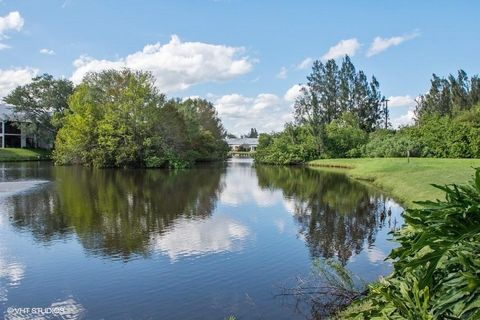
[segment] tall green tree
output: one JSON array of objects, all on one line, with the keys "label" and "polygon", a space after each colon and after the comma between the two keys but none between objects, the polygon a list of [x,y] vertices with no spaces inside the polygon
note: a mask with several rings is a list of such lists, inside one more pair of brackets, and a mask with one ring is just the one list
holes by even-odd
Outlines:
[{"label": "tall green tree", "polygon": [[111,70],[88,74],[76,89],[69,102],[72,111],[66,116],[65,125],[58,133],[54,159],[57,164],[65,164],[76,163],[98,167],[184,167],[197,161],[219,159],[225,158],[229,148],[224,140],[225,132],[213,105],[205,100],[187,100],[171,99],[167,101],[164,95],[158,92],[155,86],[155,80],[151,73],[125,69],[120,71]]},{"label": "tall green tree", "polygon": [[157,93],[152,75],[148,73],[125,70],[119,71],[109,70],[98,73],[89,73],[75,91],[70,100],[71,113],[66,116],[64,127],[59,131],[56,142],[56,149],[54,153],[55,161],[60,164],[71,163],[80,163],[99,167],[114,166],[128,166],[146,162],[146,149],[158,147],[159,141],[152,141],[148,139],[152,129],[152,121],[157,115],[156,111],[164,104],[164,96]]},{"label": "tall green tree", "polygon": [[315,141],[316,149],[319,154],[324,148],[324,139],[326,119],[325,116],[325,110],[321,104],[317,95],[313,88],[310,86],[306,88],[302,88],[302,93],[296,100],[294,106],[294,114],[295,124],[299,126],[304,126],[308,131]]},{"label": "tall green tree", "polygon": [[325,77],[324,82],[325,84],[323,92],[320,92],[321,102],[324,107],[325,111],[325,121],[329,123],[340,116],[341,110],[340,111],[339,90],[339,70],[335,60],[331,59],[325,63]]},{"label": "tall green tree", "polygon": [[444,78],[439,77],[435,74],[432,75],[431,86],[428,92],[417,99],[417,104],[415,112],[417,121],[422,121],[422,119],[433,115],[446,116],[452,116],[455,112],[470,110],[480,102],[480,81],[478,76],[474,76],[470,79],[465,71],[460,69],[455,76],[451,74]]},{"label": "tall green tree", "polygon": [[353,112],[357,117],[359,121],[360,126],[363,130],[367,130],[368,126],[367,120],[369,116],[368,111],[369,113],[369,104],[368,97],[370,92],[369,90],[368,81],[366,76],[364,72],[360,70],[357,75],[355,79],[354,92],[353,91],[354,108]]},{"label": "tall green tree", "polygon": [[381,127],[386,129],[388,125],[389,116],[387,108],[381,108],[381,101],[385,99],[381,94],[380,90],[380,86],[378,80],[373,75],[369,84],[370,87],[368,99],[368,103],[369,107],[368,114],[366,121],[366,132],[372,132]]},{"label": "tall green tree", "polygon": [[453,75],[449,75],[448,79],[451,87],[452,104],[456,106],[461,110],[468,108],[470,102],[468,93],[469,89],[469,80],[467,75],[465,71],[460,69],[458,72],[456,79]]},{"label": "tall green tree", "polygon": [[17,119],[22,120],[22,127],[27,133],[35,135],[45,143],[48,144],[52,143],[59,129],[63,126],[65,118],[69,111],[68,100],[74,89],[74,85],[71,81],[64,79],[55,79],[52,75],[44,74],[40,76],[34,77],[30,83],[25,85],[16,87],[10,94],[3,98],[5,102],[13,106],[13,111]]},{"label": "tall green tree", "polygon": [[301,94],[294,104],[294,113],[295,123],[308,129],[316,143],[318,154],[326,151],[325,146],[328,138],[325,134],[325,127],[348,113],[352,114],[351,118],[358,122],[353,125],[366,132],[372,132],[384,124],[384,119],[388,119],[388,112],[381,107],[382,96],[379,83],[374,76],[369,83],[366,74],[361,70],[357,72],[349,57],[347,55],[343,60],[340,69],[333,59],[326,62],[315,61],[312,68],[312,72],[307,77],[308,83],[302,90]]},{"label": "tall green tree", "polygon": [[354,101],[353,96],[355,85],[356,71],[354,66],[349,56],[345,56],[340,69],[339,74],[339,100],[340,108],[342,113],[353,110],[354,106]]},{"label": "tall green tree", "polygon": [[177,106],[183,114],[185,123],[189,129],[188,133],[188,137],[190,144],[190,149],[197,151],[197,160],[209,160],[217,158],[222,158],[228,150],[228,146],[224,140],[226,135],[226,131],[223,126],[214,105],[209,101],[202,99],[188,99],[182,102],[178,102]]},{"label": "tall green tree", "polygon": [[479,104],[480,102],[480,80],[479,76],[473,76],[471,79],[469,97],[470,103],[473,105]]}]

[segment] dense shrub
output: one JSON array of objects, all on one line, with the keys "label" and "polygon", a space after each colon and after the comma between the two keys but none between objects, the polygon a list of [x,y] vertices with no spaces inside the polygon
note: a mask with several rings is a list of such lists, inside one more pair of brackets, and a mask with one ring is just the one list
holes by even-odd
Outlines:
[{"label": "dense shrub", "polygon": [[268,143],[260,143],[259,154],[256,158],[259,162],[282,164],[303,163],[312,159],[312,157],[323,158],[368,157],[406,157],[407,153],[413,157],[460,158],[480,158],[480,106],[471,110],[459,111],[450,116],[441,116],[437,114],[425,116],[415,124],[395,130],[378,129],[368,135],[360,129],[353,115],[345,114],[340,118],[334,120],[325,126],[322,134],[315,138],[305,129],[300,129],[290,125],[289,133],[285,132],[269,135]]},{"label": "dense shrub", "polygon": [[421,142],[416,138],[404,133],[387,130],[379,130],[370,134],[368,143],[358,148],[355,152],[357,154],[364,157],[406,157],[408,151],[411,156],[420,156],[422,147]]},{"label": "dense shrub", "polygon": [[325,136],[326,149],[325,156],[331,158],[355,157],[360,155],[357,151],[361,145],[364,145],[367,141],[367,135],[359,126],[357,118],[350,113],[344,113],[341,118],[334,120],[326,126],[325,131],[326,135]]},{"label": "dense shrub", "polygon": [[424,116],[420,122],[408,130],[410,136],[414,137],[422,142],[423,146],[420,156],[425,157],[467,158],[475,158],[480,157],[480,107],[471,110],[458,112],[454,115],[449,117],[436,114],[429,116]]},{"label": "dense shrub", "polygon": [[268,134],[260,134],[259,141],[254,157],[256,161],[268,164],[299,164],[307,161],[316,159],[320,154],[318,149],[318,145],[314,138],[305,127],[300,127],[289,125],[287,125],[284,131],[280,133]]},{"label": "dense shrub", "polygon": [[354,305],[341,315],[341,319],[480,319],[480,167],[476,171],[474,180],[469,186],[435,186],[446,192],[446,201],[428,202],[419,203],[424,208],[407,210],[404,217],[406,226],[399,231],[395,237],[400,246],[389,255],[394,261],[394,271],[390,276],[371,286],[367,297]]}]

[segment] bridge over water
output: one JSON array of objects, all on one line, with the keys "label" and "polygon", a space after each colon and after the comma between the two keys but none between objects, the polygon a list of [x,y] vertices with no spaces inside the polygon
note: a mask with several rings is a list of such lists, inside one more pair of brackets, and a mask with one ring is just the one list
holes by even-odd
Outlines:
[{"label": "bridge over water", "polygon": [[253,158],[253,156],[255,153],[255,151],[237,151],[233,150],[228,153],[229,158],[230,157],[247,158]]}]

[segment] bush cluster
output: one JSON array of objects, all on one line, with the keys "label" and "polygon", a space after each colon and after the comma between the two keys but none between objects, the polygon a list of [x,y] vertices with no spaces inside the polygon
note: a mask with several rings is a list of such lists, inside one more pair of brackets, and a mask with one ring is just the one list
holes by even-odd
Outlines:
[{"label": "bush cluster", "polygon": [[408,157],[459,158],[480,158],[480,105],[470,110],[458,111],[450,116],[443,116],[436,114],[425,116],[415,124],[395,130],[379,129],[370,133],[366,133],[355,124],[354,117],[349,114],[333,121],[324,127],[323,133],[316,138],[304,126],[296,127],[291,125],[281,133],[271,134],[262,134],[255,158],[258,162],[276,164],[297,164],[320,158],[378,157]]}]

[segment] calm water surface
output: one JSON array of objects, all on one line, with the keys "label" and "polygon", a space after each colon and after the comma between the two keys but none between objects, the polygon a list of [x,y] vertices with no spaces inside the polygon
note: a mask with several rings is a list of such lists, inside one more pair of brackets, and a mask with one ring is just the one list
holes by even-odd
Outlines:
[{"label": "calm water surface", "polygon": [[[315,258],[336,258],[361,278],[371,281],[390,272],[390,264],[383,260],[395,244],[389,241],[389,231],[400,225],[402,208],[389,198],[342,175],[303,168],[273,167],[253,167],[249,160],[232,160],[224,165],[211,165],[178,172],[155,170],[97,170],[75,167],[54,167],[47,163],[22,163],[0,164],[0,181],[46,181],[14,192],[0,193],[0,314],[7,319],[17,319],[8,308],[29,308],[66,307],[69,319],[222,319],[234,314],[239,319],[304,319],[309,310],[298,310],[284,298],[275,297],[284,286],[294,285],[297,276],[308,275]],[[390,208],[392,216],[381,214]],[[34,319],[31,314],[20,319]],[[54,319],[49,314],[41,319]]]}]

